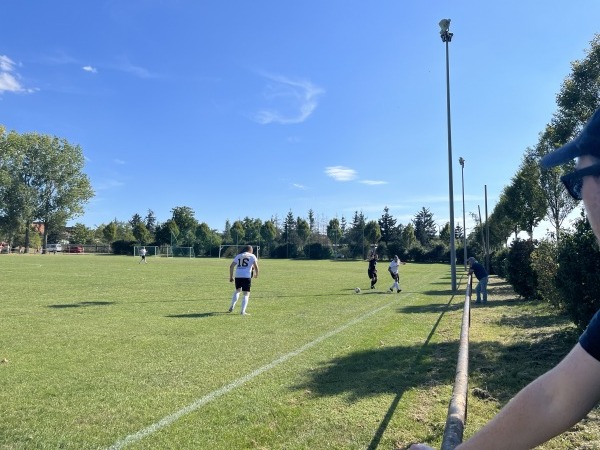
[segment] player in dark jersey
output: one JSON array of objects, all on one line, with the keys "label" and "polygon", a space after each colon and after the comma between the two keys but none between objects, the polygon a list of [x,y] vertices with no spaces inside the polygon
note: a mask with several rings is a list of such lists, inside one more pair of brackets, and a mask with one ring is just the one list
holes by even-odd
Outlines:
[{"label": "player in dark jersey", "polygon": [[375,285],[377,282],[377,265],[378,255],[375,253],[373,253],[369,261],[368,270],[368,275],[371,282],[370,288],[375,290]]}]

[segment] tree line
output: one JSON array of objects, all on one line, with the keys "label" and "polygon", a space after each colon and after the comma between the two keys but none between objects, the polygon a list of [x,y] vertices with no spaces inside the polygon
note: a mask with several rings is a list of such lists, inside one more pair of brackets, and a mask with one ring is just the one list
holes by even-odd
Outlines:
[{"label": "tree line", "polygon": [[[58,242],[67,240],[78,244],[108,244],[114,247],[118,253],[131,253],[135,245],[193,247],[195,256],[217,256],[222,245],[234,247],[225,251],[225,256],[235,251],[237,247],[250,243],[260,247],[260,256],[276,258],[304,258],[317,259],[340,258],[366,258],[376,250],[383,258],[398,254],[405,258],[420,261],[443,261],[448,250],[449,232],[449,222],[439,230],[432,212],[426,207],[422,208],[407,225],[400,224],[390,213],[389,208],[385,207],[382,216],[376,220],[369,220],[362,212],[356,211],[349,222],[345,217],[331,219],[323,226],[317,222],[314,212],[309,209],[306,218],[295,216],[291,209],[283,220],[275,216],[265,221],[249,217],[232,222],[226,221],[223,231],[212,229],[207,223],[198,221],[192,208],[188,206],[178,206],[171,209],[171,217],[163,223],[158,222],[153,211],[149,209],[144,216],[136,213],[127,221],[115,220],[92,229],[79,222],[70,228],[59,228],[49,232],[50,240]],[[455,231],[457,239],[464,239],[460,224]],[[25,234],[16,235],[15,242],[19,245]]]}]

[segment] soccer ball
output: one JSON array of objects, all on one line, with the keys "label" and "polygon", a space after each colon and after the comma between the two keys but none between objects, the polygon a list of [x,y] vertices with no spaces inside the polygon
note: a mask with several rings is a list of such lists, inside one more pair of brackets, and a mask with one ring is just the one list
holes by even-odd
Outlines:
[{"label": "soccer ball", "polygon": [[358,287],[355,288],[355,293],[359,294],[361,291],[362,290]]}]

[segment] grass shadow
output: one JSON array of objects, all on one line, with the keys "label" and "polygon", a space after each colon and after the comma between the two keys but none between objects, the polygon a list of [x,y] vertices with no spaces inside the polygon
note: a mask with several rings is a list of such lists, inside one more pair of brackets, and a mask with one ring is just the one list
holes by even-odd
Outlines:
[{"label": "grass shadow", "polygon": [[106,306],[111,305],[117,303],[110,301],[83,301],[78,303],[68,304],[62,304],[48,305],[49,308],[61,309],[72,308],[88,307],[95,306]]},{"label": "grass shadow", "polygon": [[[421,312],[440,312],[440,316],[423,344],[380,348],[357,352],[330,360],[310,372],[310,378],[304,385],[292,387],[317,396],[345,396],[349,402],[382,394],[394,394],[394,398],[367,448],[373,450],[377,448],[405,392],[414,388],[426,389],[432,386],[453,384],[455,376],[459,341],[429,344],[444,314],[455,305],[449,304],[421,308]],[[569,322],[563,317],[530,314],[526,317],[500,318],[501,325],[529,328],[535,331],[528,335],[529,339],[511,345],[493,341],[470,343],[470,387],[482,385],[491,397],[503,405],[523,387],[553,366],[567,353],[577,340],[578,333],[572,328],[564,330],[564,324]]]},{"label": "grass shadow", "polygon": [[208,312],[204,313],[192,313],[182,314],[168,315],[165,317],[172,318],[204,318],[217,316],[221,315],[225,315],[230,314],[227,312]]}]

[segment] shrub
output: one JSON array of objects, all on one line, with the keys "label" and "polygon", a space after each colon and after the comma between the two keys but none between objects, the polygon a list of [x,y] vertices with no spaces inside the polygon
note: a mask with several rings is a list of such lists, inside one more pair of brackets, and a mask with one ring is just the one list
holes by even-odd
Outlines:
[{"label": "shrub", "polygon": [[418,262],[424,262],[425,260],[425,256],[426,254],[423,248],[419,245],[415,245],[408,250],[408,256],[411,261]]},{"label": "shrub", "polygon": [[552,241],[543,240],[533,252],[531,256],[532,262],[532,267],[537,276],[537,293],[540,298],[559,308],[562,306],[562,297],[560,292],[557,288],[555,282],[558,270],[558,249],[556,243]]},{"label": "shrub", "polygon": [[133,250],[135,245],[137,245],[137,241],[119,240],[112,243],[111,245],[114,255],[133,255],[134,251]]},{"label": "shrub", "polygon": [[516,293],[525,298],[530,299],[535,298],[537,291],[537,276],[532,267],[531,260],[531,255],[536,246],[532,240],[524,240],[516,239],[512,244],[506,261],[507,265],[507,280],[513,287]]},{"label": "shrub", "polygon": [[500,250],[492,253],[490,260],[490,272],[497,275],[502,278],[506,279],[508,274],[507,265],[507,260],[509,252],[509,248],[504,248]]},{"label": "shrub", "polygon": [[303,251],[306,257],[310,259],[331,259],[333,256],[332,249],[328,246],[323,246],[320,242],[316,242],[308,245],[304,246]]},{"label": "shrub", "polygon": [[296,244],[282,244],[272,249],[270,256],[273,258],[279,258],[283,259],[290,258],[298,258],[298,250]]},{"label": "shrub", "polygon": [[450,261],[450,256],[448,246],[442,243],[437,243],[425,254],[425,258],[427,262],[437,263],[440,262],[445,262]]},{"label": "shrub", "polygon": [[575,324],[582,329],[587,325],[594,314],[600,307],[600,300],[597,287],[600,286],[600,253],[597,240],[586,218],[583,216],[575,222],[575,231],[570,235],[564,235],[559,244],[558,255],[559,266],[557,272],[556,285],[562,295],[565,309]]},{"label": "shrub", "polygon": [[387,253],[388,259],[392,259],[394,255],[398,255],[402,261],[407,261],[409,258],[409,254],[407,250],[403,247],[401,242],[397,241],[393,241],[388,244],[387,249]]}]

